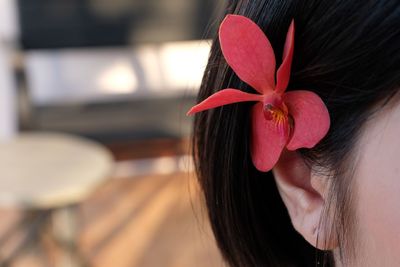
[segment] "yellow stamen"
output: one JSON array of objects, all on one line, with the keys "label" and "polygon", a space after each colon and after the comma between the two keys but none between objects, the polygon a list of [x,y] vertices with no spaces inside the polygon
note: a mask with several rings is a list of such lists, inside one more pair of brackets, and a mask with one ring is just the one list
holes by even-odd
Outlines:
[{"label": "yellow stamen", "polygon": [[279,108],[275,108],[271,110],[271,112],[272,118],[278,128],[281,133],[284,133],[287,128],[288,125],[286,124],[288,123],[286,114],[280,109]]}]

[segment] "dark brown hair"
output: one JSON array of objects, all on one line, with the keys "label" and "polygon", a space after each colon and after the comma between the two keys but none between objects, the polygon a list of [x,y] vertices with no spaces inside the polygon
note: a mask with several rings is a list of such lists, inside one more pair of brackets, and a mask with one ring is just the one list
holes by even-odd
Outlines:
[{"label": "dark brown hair", "polygon": [[[327,210],[333,210],[335,221],[325,223],[337,237],[342,250],[349,254],[351,250],[346,239],[351,231],[351,200],[354,192],[351,188],[351,173],[348,162],[355,143],[365,121],[369,118],[372,106],[388,99],[397,93],[400,82],[400,6],[397,0],[250,0],[230,0],[224,13],[244,15],[256,22],[264,31],[270,40],[276,55],[281,55],[287,29],[293,17],[296,24],[295,46],[291,77],[288,89],[306,89],[316,92],[327,105],[331,118],[331,128],[327,136],[314,148],[298,150],[308,163],[331,169],[331,192]],[[279,195],[271,172],[263,173],[256,170],[251,162],[249,150],[249,109],[253,103],[239,103],[225,106],[196,114],[193,135],[193,153],[198,179],[204,195],[210,221],[219,247],[230,266],[313,266],[317,265],[334,266],[332,253],[319,251],[312,247],[294,230],[285,207]],[[218,90],[226,88],[237,88],[247,92],[256,92],[241,81],[226,64],[215,35],[208,63],[198,97],[198,103]],[[277,67],[281,63],[277,56]]]}]

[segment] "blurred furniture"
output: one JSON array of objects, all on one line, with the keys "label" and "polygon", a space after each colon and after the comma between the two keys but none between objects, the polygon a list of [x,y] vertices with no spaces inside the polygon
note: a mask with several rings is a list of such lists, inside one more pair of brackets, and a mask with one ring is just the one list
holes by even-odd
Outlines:
[{"label": "blurred furniture", "polygon": [[[44,233],[52,237],[62,253],[54,265],[59,266],[86,266],[83,258],[79,256],[79,252],[76,246],[77,223],[75,213],[75,205],[84,200],[90,193],[107,179],[111,173],[113,165],[113,160],[110,152],[97,143],[70,135],[51,133],[23,133],[12,141],[0,143],[0,206],[11,206],[24,209],[26,214],[23,220],[8,231],[5,236],[0,237],[0,266],[10,266],[18,255],[31,246]],[[1,247],[22,226],[28,231],[25,241],[10,255],[5,260],[1,254]]]},{"label": "blurred furniture", "polygon": [[15,63],[19,92],[18,96],[19,120],[19,128],[25,130],[54,131],[68,132],[92,138],[107,143],[123,139],[128,141],[158,138],[186,138],[190,134],[191,118],[184,115],[195,102],[197,92],[207,61],[210,47],[208,42],[204,40],[210,38],[215,25],[208,23],[218,16],[216,10],[225,3],[221,0],[146,0],[120,0],[116,1],[94,0],[18,0],[16,8],[18,21],[17,52]]},{"label": "blurred furniture", "polygon": [[93,138],[103,143],[107,143],[123,139],[128,141],[158,138],[174,138],[189,137],[192,119],[184,114],[195,104],[195,100],[209,52],[209,43],[202,41],[140,45],[134,48],[121,47],[115,48],[78,48],[63,50],[30,50],[23,53],[21,71],[24,75],[19,76],[20,95],[19,99],[20,115],[20,127],[24,129],[46,131],[68,132]]}]

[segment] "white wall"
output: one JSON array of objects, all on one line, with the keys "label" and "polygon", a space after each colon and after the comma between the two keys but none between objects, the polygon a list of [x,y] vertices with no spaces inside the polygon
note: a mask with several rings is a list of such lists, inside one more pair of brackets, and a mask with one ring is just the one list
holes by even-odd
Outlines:
[{"label": "white wall", "polygon": [[13,137],[17,131],[17,120],[16,97],[16,89],[11,64],[11,58],[12,46],[17,38],[18,30],[15,4],[16,0],[0,0],[0,141],[3,141]]},{"label": "white wall", "polygon": [[9,55],[4,47],[0,43],[0,141],[6,140],[14,136],[16,132],[17,128],[17,122],[15,94],[15,88],[8,62],[9,62]]}]

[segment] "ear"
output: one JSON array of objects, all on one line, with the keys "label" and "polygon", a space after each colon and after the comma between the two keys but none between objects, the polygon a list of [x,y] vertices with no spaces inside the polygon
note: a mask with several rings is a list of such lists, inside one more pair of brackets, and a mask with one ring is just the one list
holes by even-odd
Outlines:
[{"label": "ear", "polygon": [[328,189],[327,178],[319,176],[306,164],[298,152],[292,151],[284,150],[278,162],[273,169],[273,172],[278,189],[283,200],[286,206],[294,228],[312,245],[320,249],[327,250],[334,249],[337,245],[336,240],[327,240],[327,234],[323,232],[325,228],[320,226],[320,222]]}]

